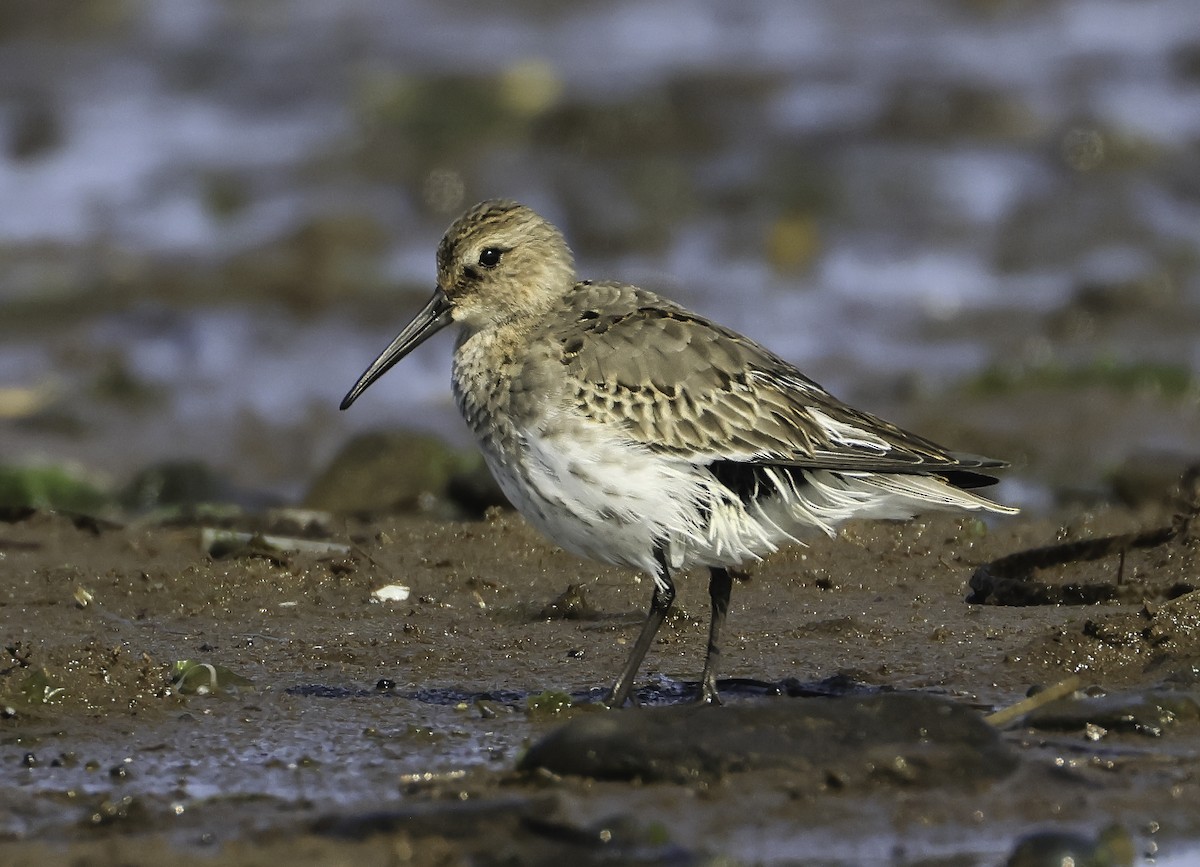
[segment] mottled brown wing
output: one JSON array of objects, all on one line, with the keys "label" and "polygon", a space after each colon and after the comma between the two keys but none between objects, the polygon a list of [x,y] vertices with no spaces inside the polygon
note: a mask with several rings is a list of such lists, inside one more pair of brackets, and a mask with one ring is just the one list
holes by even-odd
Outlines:
[{"label": "mottled brown wing", "polygon": [[881,472],[938,472],[1004,465],[987,459],[948,452],[935,444],[876,417],[846,406],[771,352],[752,341],[643,290],[617,284],[580,286],[571,301],[577,312],[572,328],[561,333],[562,361],[577,389],[573,397],[582,413],[608,424],[618,416],[631,437],[652,449],[703,463],[725,461]]}]

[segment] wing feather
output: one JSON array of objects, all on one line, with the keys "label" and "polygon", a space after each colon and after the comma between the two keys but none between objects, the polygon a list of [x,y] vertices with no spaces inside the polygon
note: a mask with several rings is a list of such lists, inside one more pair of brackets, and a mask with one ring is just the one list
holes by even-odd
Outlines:
[{"label": "wing feather", "polygon": [[644,290],[621,284],[579,284],[568,300],[580,315],[559,332],[566,381],[575,392],[568,396],[585,415],[610,424],[614,414],[622,417],[629,436],[652,450],[704,464],[725,461],[815,469],[893,473],[959,473],[958,485],[987,484],[992,478],[970,470],[1004,466],[1003,462],[953,452],[870,414],[845,405],[785,361],[757,343]]}]

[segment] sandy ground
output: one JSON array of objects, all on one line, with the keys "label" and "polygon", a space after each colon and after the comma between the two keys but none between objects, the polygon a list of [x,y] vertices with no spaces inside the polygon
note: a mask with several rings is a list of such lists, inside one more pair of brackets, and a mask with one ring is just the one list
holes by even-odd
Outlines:
[{"label": "sandy ground", "polygon": [[[306,863],[409,864],[642,863],[999,864],[1023,835],[1049,827],[1093,837],[1116,820],[1141,854],[1171,855],[1200,838],[1200,642],[1196,547],[1179,539],[1154,547],[1036,574],[1050,586],[1117,587],[1119,601],[1089,605],[968,605],[968,580],[980,564],[1028,547],[1144,529],[1170,521],[1166,504],[1140,513],[1112,509],[1058,520],[1015,518],[992,525],[945,516],[903,524],[850,524],[838,538],[780,551],[735,587],[725,648],[722,709],[682,708],[700,672],[708,613],[703,575],[681,579],[678,608],[652,649],[640,682],[642,707],[611,712],[592,707],[619,667],[639,625],[651,588],[627,572],[586,564],[546,544],[514,514],[494,513],[479,523],[439,523],[404,517],[335,523],[330,536],[350,552],[209,555],[196,523],[109,525],[47,513],[11,512],[0,526],[0,769],[0,859],[6,864]],[[520,764],[529,747],[566,726],[594,726],[599,713],[610,742],[675,749],[655,766],[668,772],[591,773]],[[967,740],[917,723],[913,739],[865,723],[861,704],[896,694],[921,696],[923,713],[948,701],[969,716]],[[993,740],[981,716],[1073,674],[1082,680],[1077,698],[1005,726]],[[816,709],[862,741],[862,750],[805,752],[803,731]],[[395,583],[411,589],[405,601],[372,602],[372,591]],[[173,683],[177,662],[210,664]]]}]

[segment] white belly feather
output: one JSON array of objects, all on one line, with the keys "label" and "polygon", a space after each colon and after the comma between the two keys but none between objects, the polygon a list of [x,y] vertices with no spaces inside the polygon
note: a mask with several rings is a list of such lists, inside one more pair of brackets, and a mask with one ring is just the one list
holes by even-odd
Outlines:
[{"label": "white belly feather", "polygon": [[655,453],[592,422],[560,418],[557,423],[542,423],[537,431],[518,431],[519,450],[502,455],[485,450],[486,461],[507,497],[530,522],[563,548],[585,557],[657,573],[656,549],[661,547],[672,571],[697,566],[735,567],[759,558],[818,530],[833,536],[838,525],[849,518],[909,518],[922,510],[990,508],[993,503],[969,491],[959,490],[932,476],[807,470],[801,477],[765,468],[763,490],[750,504],[743,503],[702,465]]},{"label": "white belly feather", "polygon": [[487,463],[507,496],[526,518],[560,546],[583,556],[656,573],[655,549],[661,545],[671,570],[701,565],[735,566],[776,550],[780,543],[793,540],[803,528],[792,519],[776,524],[766,515],[754,516],[702,466],[657,454],[627,439],[614,439],[610,432],[590,423],[574,423],[523,434],[520,456],[486,454]]}]

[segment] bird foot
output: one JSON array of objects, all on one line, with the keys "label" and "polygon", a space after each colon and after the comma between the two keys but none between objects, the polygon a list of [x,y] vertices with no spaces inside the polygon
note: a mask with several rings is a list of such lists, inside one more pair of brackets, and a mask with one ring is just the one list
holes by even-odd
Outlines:
[{"label": "bird foot", "polygon": [[636,693],[632,690],[619,698],[616,696],[615,691],[610,690],[606,696],[599,701],[600,705],[610,710],[615,710],[627,707],[639,707],[640,705],[636,697]]}]

